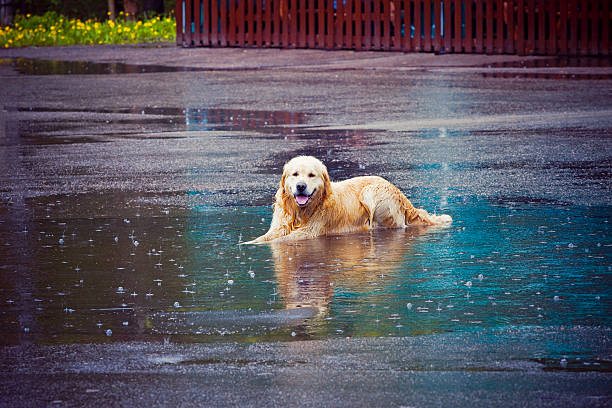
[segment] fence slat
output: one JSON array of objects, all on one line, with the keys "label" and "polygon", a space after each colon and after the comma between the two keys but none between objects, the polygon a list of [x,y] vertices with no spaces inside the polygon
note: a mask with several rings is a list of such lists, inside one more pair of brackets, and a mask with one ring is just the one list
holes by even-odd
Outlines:
[{"label": "fence slat", "polygon": [[599,54],[598,45],[598,37],[600,28],[599,27],[599,10],[600,2],[597,0],[591,0],[591,11],[590,15],[591,25],[591,31],[590,46],[587,54]]},{"label": "fence slat", "polygon": [[570,3],[568,7],[568,17],[570,29],[569,36],[569,49],[568,51],[570,55],[577,55],[578,45],[578,9],[576,0],[570,0]]},{"label": "fence slat", "polygon": [[192,46],[192,23],[193,19],[192,12],[192,0],[185,0],[185,42],[187,46]]},{"label": "fence slat", "polygon": [[472,0],[464,0],[463,7],[463,19],[462,17],[463,25],[463,43],[462,47],[464,52],[469,53],[473,53],[472,30],[472,6],[471,8]]},{"label": "fence slat", "polygon": [[535,42],[535,54],[545,54],[546,47],[545,42],[544,10],[545,4],[544,6],[545,0],[539,0],[536,2],[535,17],[536,15],[535,26],[536,35]]},{"label": "fence slat", "polygon": [[227,46],[227,3],[224,1],[219,4],[219,18],[218,22],[219,26],[219,45],[223,46]]},{"label": "fence slat", "polygon": [[333,0],[323,0],[325,4],[325,15],[326,21],[324,33],[326,34],[326,44],[325,48],[329,49],[333,49],[334,37],[334,19]]},{"label": "fence slat", "polygon": [[211,46],[210,18],[211,9],[210,8],[210,0],[204,0],[204,5],[201,16],[202,20],[202,40],[203,44],[207,46]]},{"label": "fence slat", "polygon": [[444,31],[443,35],[444,41],[444,52],[448,53],[452,52],[452,41],[451,43],[452,37],[451,31],[452,23],[452,16],[451,11],[452,3],[451,1],[447,1],[443,3],[442,13],[444,21]]},{"label": "fence slat", "polygon": [[314,5],[315,0],[308,0],[308,7],[307,12],[308,18],[307,33],[308,41],[307,48],[315,48],[316,33],[315,32],[315,11],[316,9]]},{"label": "fence slat", "polygon": [[423,27],[423,50],[426,52],[431,52],[432,45],[431,36],[431,7],[432,1],[425,1],[422,3]]},{"label": "fence slat", "polygon": [[441,49],[441,29],[442,31],[441,22],[441,3],[438,1],[434,1],[433,4],[434,8],[433,17],[433,30],[434,28],[432,43],[434,52],[439,53]]},{"label": "fence slat", "polygon": [[298,22],[299,26],[298,37],[297,42],[297,46],[301,48],[305,48],[306,46],[306,12],[306,0],[297,0],[294,6],[296,18]]},{"label": "fence slat", "polygon": [[610,22],[610,1],[603,0],[603,4],[601,16],[602,32],[602,37],[600,49],[602,55],[609,55],[611,50],[610,49],[609,34],[611,20]]},{"label": "fence slat", "polygon": [[263,17],[262,10],[263,0],[254,0],[256,1],[251,0],[254,6],[254,17],[253,21],[254,29],[253,27],[254,33],[254,44],[261,47],[263,44],[263,38],[262,25]]},{"label": "fence slat", "polygon": [[568,38],[567,34],[568,30],[568,5],[566,1],[560,2],[559,23],[559,55],[568,55]]},{"label": "fence slat", "polygon": [[176,42],[177,46],[183,46],[184,39],[183,32],[183,21],[184,23],[183,14],[183,0],[177,0],[175,9],[176,27]]},{"label": "fence slat", "polygon": [[382,25],[381,23],[382,29],[382,49],[387,50],[391,48],[390,26],[391,28],[390,19],[390,1],[381,2],[382,9],[381,11]]},{"label": "fence slat", "polygon": [[475,10],[474,14],[475,24],[475,28],[474,39],[473,44],[475,53],[481,53],[483,49],[483,3],[479,0],[474,1]]},{"label": "fence slat", "polygon": [[578,54],[583,55],[587,53],[589,45],[588,36],[588,29],[589,5],[590,1],[586,0],[583,0],[579,2],[580,9],[579,12],[580,23],[579,50]]},{"label": "fence slat", "polygon": [[371,0],[363,0],[364,8],[364,45],[364,49],[367,50],[371,49],[372,39],[372,34],[371,30],[372,26],[371,15]]},{"label": "fence slat", "polygon": [[201,46],[201,35],[200,18],[196,17],[200,15],[201,9],[201,0],[193,0],[193,29],[192,42],[194,46]]},{"label": "fence slat", "polygon": [[555,1],[550,0],[546,2],[548,7],[546,9],[548,21],[548,38],[546,48],[546,54],[556,54],[557,50],[557,25],[556,21],[557,9],[557,5]]}]

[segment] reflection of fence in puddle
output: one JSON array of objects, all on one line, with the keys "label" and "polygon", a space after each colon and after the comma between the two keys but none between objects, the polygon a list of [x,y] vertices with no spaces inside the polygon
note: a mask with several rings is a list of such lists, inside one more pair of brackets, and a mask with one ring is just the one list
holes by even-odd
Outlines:
[{"label": "reflection of fence in puddle", "polygon": [[113,62],[68,61],[54,60],[46,60],[31,58],[1,58],[0,65],[8,65],[21,74],[26,75],[92,75],[154,73],[200,71],[203,69],[191,67],[179,67],[156,65],[129,64]]},{"label": "reflection of fence in puddle", "polygon": [[185,110],[185,117],[187,129],[191,131],[214,130],[256,130],[260,132],[272,132],[284,134],[290,134],[295,133],[295,129],[291,129],[291,125],[300,125],[306,123],[307,118],[307,114],[300,112],[278,111],[254,111],[238,109],[203,109],[189,108]]}]

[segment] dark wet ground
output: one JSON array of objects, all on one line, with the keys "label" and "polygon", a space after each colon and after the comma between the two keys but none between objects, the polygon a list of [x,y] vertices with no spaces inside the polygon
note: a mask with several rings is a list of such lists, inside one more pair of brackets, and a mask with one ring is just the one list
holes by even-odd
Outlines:
[{"label": "dark wet ground", "polygon": [[[364,383],[377,384],[368,406],[380,400],[391,406],[460,405],[470,400],[493,406],[519,393],[515,406],[604,406],[610,403],[611,255],[612,82],[606,77],[610,61],[557,61],[556,75],[571,67],[589,80],[511,74],[517,69],[535,74],[547,66],[543,59],[477,59],[471,68],[460,55],[455,67],[447,55],[431,64],[425,55],[415,57],[422,65],[398,54],[364,53],[372,64],[380,59],[382,69],[365,68],[354,53],[327,53],[319,70],[307,57],[270,59],[270,69],[250,69],[248,60],[231,63],[231,55],[221,53],[219,67],[189,65],[185,71],[163,59],[167,48],[142,50],[125,60],[87,64],[6,60],[0,65],[0,317],[2,332],[2,370],[15,391],[3,393],[14,406],[91,403],[104,394],[111,405],[129,405],[136,396],[108,375],[130,375],[139,384],[150,374],[169,381],[185,393],[163,399],[164,386],[150,392],[161,402],[198,405],[192,392],[202,374],[215,376],[206,392],[233,395],[238,405],[257,405],[266,395],[238,398],[241,392],[223,385],[228,377],[252,391],[269,386],[269,368],[284,382],[274,392],[295,390],[291,379],[323,372],[322,378],[342,383],[342,397],[321,403],[308,388],[332,393],[324,384],[303,379],[305,404],[274,394],[273,405],[361,405],[345,391]],[[293,245],[237,246],[268,229],[271,203],[283,163],[297,154],[314,154],[326,163],[333,179],[376,173],[396,183],[417,206],[454,216],[449,228],[388,231],[318,239]],[[17,384],[36,371],[44,388],[86,372],[85,383],[28,398]],[[144,65],[141,51],[159,52],[161,62]],[[58,50],[58,61],[76,57],[69,47]],[[408,356],[404,361],[385,362],[395,352]],[[98,356],[109,354],[108,364],[94,363]],[[394,389],[385,400],[384,380]],[[372,367],[350,366],[352,358]],[[323,349],[324,362],[312,360]],[[418,382],[404,387],[398,379]],[[412,389],[421,397],[406,398]],[[489,71],[507,75],[486,77]]]}]

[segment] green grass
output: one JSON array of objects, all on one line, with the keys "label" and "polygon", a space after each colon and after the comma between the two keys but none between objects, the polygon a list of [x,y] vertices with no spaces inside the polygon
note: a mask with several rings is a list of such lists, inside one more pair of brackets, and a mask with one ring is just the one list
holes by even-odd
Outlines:
[{"label": "green grass", "polygon": [[17,15],[13,27],[0,28],[0,48],[6,48],[32,46],[46,46],[88,44],[118,44],[141,43],[167,41],[175,41],[176,35],[176,28],[175,18],[168,16],[159,16],[145,20],[127,21],[122,11],[115,21],[108,20],[102,22],[91,20],[68,19],[54,12],[48,12],[41,16]]}]

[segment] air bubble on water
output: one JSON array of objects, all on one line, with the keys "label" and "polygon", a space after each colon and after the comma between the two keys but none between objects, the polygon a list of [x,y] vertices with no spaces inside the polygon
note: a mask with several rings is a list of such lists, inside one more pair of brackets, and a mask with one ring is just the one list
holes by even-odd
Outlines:
[{"label": "air bubble on water", "polygon": [[412,303],[407,303],[406,306],[408,310],[411,310],[413,306],[413,305]]},{"label": "air bubble on water", "polygon": [[293,331],[291,334],[292,337],[295,337],[296,335],[295,331],[294,333]]},{"label": "air bubble on water", "polygon": [[121,286],[120,285],[117,289],[117,293],[121,293],[120,294],[125,292],[123,287]]},{"label": "air bubble on water", "polygon": [[556,294],[553,298],[554,301],[559,301],[560,299],[561,298],[557,295]]},{"label": "air bubble on water", "polygon": [[111,329],[107,329],[105,333],[107,335],[105,336],[109,336],[109,338],[112,334],[112,330]]},{"label": "air bubble on water", "polygon": [[129,324],[129,322],[127,321],[125,321],[123,322],[122,323],[123,326],[128,326]]},{"label": "air bubble on water", "polygon": [[255,277],[255,273],[251,270],[249,270],[248,273],[251,278],[254,278]]},{"label": "air bubble on water", "polygon": [[576,247],[577,246],[572,243],[570,243],[567,245],[569,246],[567,247],[571,249]]},{"label": "air bubble on water", "polygon": [[64,243],[64,239],[60,238],[58,242],[59,242],[60,245],[63,245]]},{"label": "air bubble on water", "polygon": [[567,367],[567,360],[564,358],[563,357],[560,361],[560,366],[564,368]]},{"label": "air bubble on water", "polygon": [[180,303],[177,301],[175,301],[173,305],[175,308],[179,308],[180,307]]},{"label": "air bubble on water", "polygon": [[467,281],[465,284],[465,286],[469,288],[472,287],[472,283],[471,281]]},{"label": "air bubble on water", "polygon": [[227,279],[227,283],[228,285],[232,285],[234,284],[234,280],[230,279],[228,281]]},{"label": "air bubble on water", "polygon": [[483,274],[479,274],[478,277],[479,280],[483,280],[484,279],[484,275]]}]

